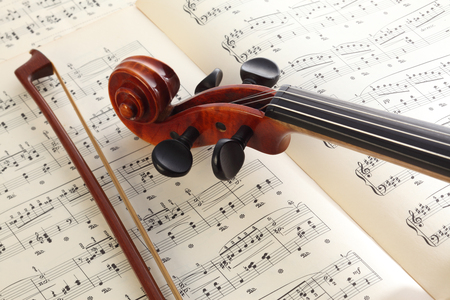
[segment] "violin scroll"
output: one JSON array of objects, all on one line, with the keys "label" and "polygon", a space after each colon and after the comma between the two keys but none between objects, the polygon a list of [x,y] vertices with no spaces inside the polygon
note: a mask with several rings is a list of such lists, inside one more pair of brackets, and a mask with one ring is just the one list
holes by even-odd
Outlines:
[{"label": "violin scroll", "polygon": [[180,86],[180,80],[174,71],[170,67],[156,59],[144,56],[134,56],[125,59],[118,65],[110,76],[109,81],[109,93],[113,107],[123,118],[134,122],[143,123],[152,123],[165,118],[171,111],[170,103],[178,91]]}]

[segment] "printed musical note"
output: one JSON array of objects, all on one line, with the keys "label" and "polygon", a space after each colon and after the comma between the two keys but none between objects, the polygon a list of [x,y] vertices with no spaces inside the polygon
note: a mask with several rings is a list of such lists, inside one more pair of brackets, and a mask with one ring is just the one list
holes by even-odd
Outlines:
[{"label": "printed musical note", "polygon": [[252,0],[229,0],[223,3],[222,3],[215,7],[211,7],[203,10],[199,12],[199,8],[201,9],[207,3],[200,0],[188,0],[187,4],[183,5],[183,10],[187,13],[196,21],[198,25],[204,25],[210,22],[220,15],[221,15],[240,5]]},{"label": "printed musical note", "polygon": [[428,246],[437,247],[449,239],[450,235],[449,228],[450,230],[450,223],[446,217],[448,209],[450,208],[450,200],[449,202],[450,193],[449,186],[446,186],[426,199],[427,203],[425,204],[419,203],[416,208],[409,210],[409,215],[406,220],[406,224],[410,228],[425,241]]},{"label": "printed musical note", "polygon": [[[450,88],[447,83],[449,78],[448,73],[445,71],[447,58],[441,60],[431,61],[384,78],[378,82],[375,82],[365,89],[363,93],[350,101],[354,102],[373,105],[375,101],[379,107],[383,107],[387,111],[402,114],[442,100]],[[436,110],[440,106],[436,106]]]},{"label": "printed musical note", "polygon": [[351,299],[362,291],[381,281],[383,279],[376,273],[354,252],[349,252],[346,256],[342,256],[342,258],[330,264],[314,275],[308,278],[298,279],[275,291],[270,295],[275,299],[288,299],[294,297],[298,297],[316,299],[326,296],[332,299]]},{"label": "printed musical note", "polygon": [[395,175],[390,175],[387,179],[382,177],[376,176],[377,174],[374,170],[378,170],[378,172],[382,173],[382,167],[386,162],[370,156],[358,163],[358,167],[355,171],[356,176],[364,181],[365,184],[371,188],[376,195],[383,196],[395,189],[406,182],[414,179],[420,173],[406,169],[402,169],[399,167],[397,167],[398,171]]},{"label": "printed musical note", "polygon": [[26,52],[29,48],[45,41],[50,41],[63,32],[67,33],[73,31],[86,23],[89,23],[101,16],[111,13],[119,8],[124,8],[131,5],[125,1],[105,0],[88,0],[80,1],[76,4],[61,5],[61,0],[46,0],[42,1],[34,0],[29,0],[21,2],[4,4],[0,18],[0,48],[2,49],[3,59],[9,58],[18,53]]},{"label": "printed musical note", "polygon": [[[257,55],[261,52],[273,49],[281,43],[307,35],[325,28],[336,26],[350,20],[355,20],[368,15],[374,13],[383,8],[387,8],[395,4],[389,1],[384,1],[376,5],[370,4],[366,7],[362,5],[358,7],[350,4],[341,6],[319,5],[316,3],[303,4],[292,7],[290,11],[282,12],[272,15],[255,17],[250,21],[248,27],[233,30],[242,34],[236,35],[231,33],[225,36],[225,41],[222,42],[222,47],[238,60],[239,62],[243,62]],[[265,30],[269,33],[263,42],[246,49],[238,50],[238,43],[244,39]],[[293,30],[287,28],[295,26]],[[273,30],[276,26],[277,30]]]}]

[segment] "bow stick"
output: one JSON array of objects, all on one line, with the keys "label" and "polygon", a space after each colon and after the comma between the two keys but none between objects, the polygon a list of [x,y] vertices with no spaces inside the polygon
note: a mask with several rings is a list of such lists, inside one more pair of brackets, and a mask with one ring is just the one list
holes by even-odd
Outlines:
[{"label": "bow stick", "polygon": [[170,288],[176,299],[182,299],[169,275],[156,250],[151,242],[136,213],[120,184],[113,172],[99,146],[80,113],[74,101],[53,64],[40,52],[34,49],[29,52],[32,56],[30,60],[16,70],[15,74],[27,91],[35,101],[53,129],[74,164],[79,171],[80,175],[94,198],[97,204],[118,242],[147,295],[151,299],[159,300],[165,299],[158,287],[154,279],[124,226],[109,200],[97,180],[74,144],[48,104],[32,83],[32,81],[55,73],[69,99],[110,176],[139,231]]}]

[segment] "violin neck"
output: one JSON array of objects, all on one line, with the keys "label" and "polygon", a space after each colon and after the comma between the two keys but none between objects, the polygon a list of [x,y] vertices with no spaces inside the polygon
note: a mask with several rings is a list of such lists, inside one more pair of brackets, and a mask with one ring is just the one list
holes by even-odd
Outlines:
[{"label": "violin neck", "polygon": [[445,127],[355,104],[288,86],[282,86],[266,109],[265,116],[288,124],[293,131],[309,134],[331,142],[409,168],[446,181],[450,182],[450,129]]}]

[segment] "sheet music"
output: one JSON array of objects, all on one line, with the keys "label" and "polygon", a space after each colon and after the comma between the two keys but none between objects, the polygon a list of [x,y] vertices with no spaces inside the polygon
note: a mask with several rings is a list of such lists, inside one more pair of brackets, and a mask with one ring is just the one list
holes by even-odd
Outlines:
[{"label": "sheet music", "polygon": [[57,0],[27,0],[21,1],[7,0],[0,2],[0,61],[4,61],[21,53],[26,52],[33,48],[37,48],[47,43],[57,39],[66,34],[90,23],[97,19],[124,8],[133,5],[135,1],[101,0],[81,0],[77,1]]},{"label": "sheet music", "polygon": [[[233,181],[223,182],[213,177],[210,165],[212,146],[194,150],[194,166],[190,175],[182,178],[167,178],[156,172],[150,160],[152,147],[135,137],[124,127],[111,109],[106,89],[108,76],[116,64],[125,57],[138,54],[155,56],[171,65],[180,77],[183,86],[174,101],[186,99],[204,75],[149,21],[134,7],[98,22],[93,26],[78,31],[42,49],[57,67],[99,142],[173,279],[184,299],[280,299],[293,294],[314,299],[326,296],[332,299],[388,298],[427,299],[427,294],[396,264],[304,173],[286,155],[268,156],[249,150],[243,168]],[[42,115],[16,79],[11,76],[1,82],[2,100],[1,162],[0,263],[0,276],[0,299],[145,299],[144,295],[117,243],[72,164]],[[165,297],[171,298],[169,290],[142,241],[111,181],[65,99],[61,87],[51,76],[34,82],[62,122],[101,184],[157,280]],[[8,74],[29,59],[28,54],[0,64],[3,73]],[[82,39],[86,43],[82,50],[73,48],[73,43]],[[127,27],[121,25],[132,19]]]},{"label": "sheet music", "polygon": [[[206,72],[218,67],[224,70],[226,83],[235,83],[241,81],[236,70],[240,64],[256,56],[266,57],[276,61],[282,71],[279,85],[286,83],[305,89],[391,112],[409,116],[448,126],[449,114],[449,58],[446,46],[449,40],[448,15],[450,11],[450,1],[394,1],[295,1],[188,1],[176,0],[170,1],[177,10],[168,11],[158,5],[162,1],[154,0],[150,4],[161,9],[147,10],[145,1],[138,1],[138,5]],[[450,293],[446,280],[450,275],[445,264],[450,245],[447,241],[449,212],[446,203],[448,185],[418,173],[308,137],[296,135],[287,152],[313,178],[416,279],[437,298],[446,298]],[[173,27],[160,17],[165,14],[170,14],[181,21],[184,26]],[[206,36],[210,42],[199,50],[192,47]],[[214,59],[201,59],[208,53],[215,53]]]}]

